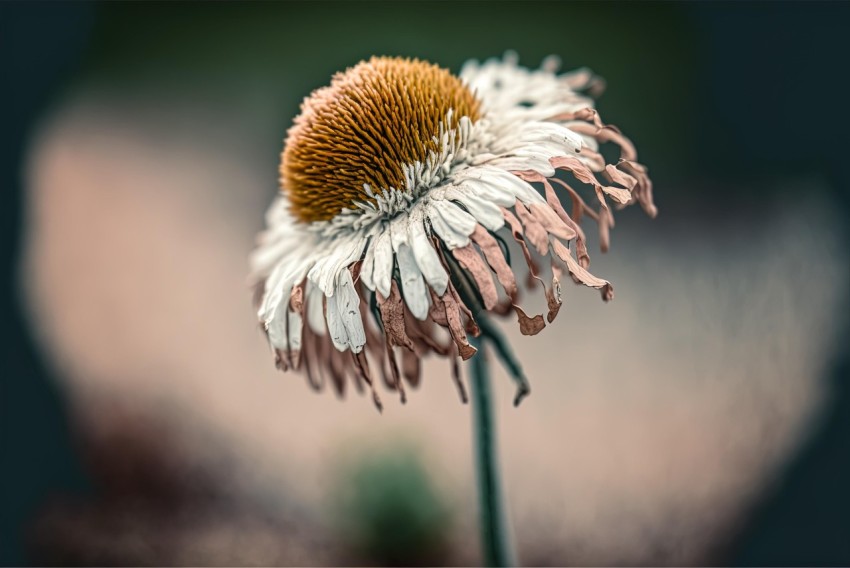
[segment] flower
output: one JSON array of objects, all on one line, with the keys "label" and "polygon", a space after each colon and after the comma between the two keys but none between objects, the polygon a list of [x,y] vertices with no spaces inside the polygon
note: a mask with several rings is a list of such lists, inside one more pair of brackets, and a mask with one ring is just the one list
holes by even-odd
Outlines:
[{"label": "flower", "polygon": [[[349,377],[359,389],[368,384],[380,409],[373,368],[405,400],[403,378],[414,387],[420,380],[420,357],[431,352],[451,358],[458,387],[458,358],[468,359],[477,352],[467,335],[477,336],[485,312],[516,314],[522,334],[534,335],[546,326],[542,315],[529,316],[519,305],[519,287],[503,232],[511,234],[530,272],[529,287],[539,282],[546,294],[549,323],[559,312],[561,279],[566,272],[575,283],[598,289],[606,302],[613,297],[612,284],[591,274],[585,235],[578,222],[586,215],[598,223],[602,251],[607,250],[613,219],[609,198],[620,208],[637,201],[650,216],[655,216],[650,181],[630,141],[615,128],[602,123],[589,96],[598,93],[602,82],[586,69],[558,75],[558,60],[548,57],[538,71],[520,67],[511,52],[502,60],[466,63],[458,77],[433,64],[414,59],[375,57],[334,76],[330,85],[307,96],[286,138],[280,169],[281,192],[267,213],[267,226],[252,257],[252,281],[256,288],[259,319],[273,350],[277,366],[283,370],[304,368],[310,384],[319,389],[328,376],[341,395]],[[598,147],[607,141],[620,147],[620,161],[608,165]],[[577,190],[584,186],[595,195],[599,210],[592,209]],[[560,195],[570,198],[571,214],[562,205]],[[552,268],[543,272],[541,261]]]}]

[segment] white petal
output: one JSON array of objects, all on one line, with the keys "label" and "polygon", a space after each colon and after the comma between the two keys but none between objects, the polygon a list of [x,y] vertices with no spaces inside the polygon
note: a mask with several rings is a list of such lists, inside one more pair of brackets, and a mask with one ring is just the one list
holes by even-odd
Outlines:
[{"label": "white petal", "polygon": [[270,343],[274,348],[284,350],[288,349],[288,340],[286,330],[286,315],[289,310],[284,305],[274,313],[272,318],[267,323],[267,330]]},{"label": "white petal", "polygon": [[332,296],[334,292],[334,284],[338,274],[361,257],[367,238],[358,235],[347,239],[337,239],[333,244],[332,250],[325,249],[325,254],[308,272],[308,279],[313,282],[328,296]]},{"label": "white petal", "polygon": [[417,265],[411,248],[406,244],[401,244],[397,252],[397,258],[401,281],[402,295],[413,316],[422,321],[427,318],[429,306],[429,297],[422,274]]},{"label": "white petal", "polygon": [[409,218],[408,214],[404,213],[398,215],[389,225],[388,230],[391,236],[391,240],[393,251],[397,252],[400,246],[407,243],[408,235],[407,227],[409,223]]},{"label": "white petal", "polygon": [[555,149],[566,150],[572,152],[578,152],[582,148],[583,138],[580,134],[573,131],[564,125],[551,122],[538,122],[535,132],[530,131],[520,138],[549,146],[554,145]]},{"label": "white petal", "polygon": [[293,286],[303,280],[308,269],[313,262],[312,258],[303,259],[299,265],[291,266],[285,261],[280,262],[267,281],[265,295],[258,314],[261,319],[267,326],[281,306],[287,309],[290,294]]},{"label": "white petal", "polygon": [[[497,181],[492,181],[486,177],[489,171],[493,170],[503,174],[507,172],[486,166],[476,166],[468,168],[461,174],[456,177],[457,181],[455,185],[467,187],[471,187],[477,196],[490,202],[498,206],[505,207],[513,206],[516,199],[514,192],[510,187],[505,187]],[[513,178],[516,179],[512,174],[508,174]]]},{"label": "white petal", "polygon": [[279,261],[280,262],[293,247],[292,239],[286,238],[271,238],[273,239],[262,238],[262,244],[250,255],[250,264],[252,273],[261,276],[266,276],[270,274]]},{"label": "white petal", "polygon": [[454,186],[448,188],[445,193],[445,198],[451,200],[456,200],[463,204],[471,215],[482,225],[489,230],[495,231],[501,228],[504,224],[504,217],[500,208],[492,202],[477,196],[472,188],[463,186]]},{"label": "white petal", "polygon": [[393,256],[391,238],[389,230],[385,230],[374,239],[374,262],[373,275],[374,285],[384,298],[388,298],[390,294],[393,266]]},{"label": "white petal", "polygon": [[374,263],[374,254],[375,250],[374,243],[374,238],[366,246],[366,250],[360,273],[360,279],[365,286],[371,290],[375,289],[373,277]]},{"label": "white petal", "polygon": [[282,263],[277,265],[269,277],[266,279],[263,299],[257,314],[260,320],[267,324],[273,316],[276,309],[282,298],[281,284],[287,273],[287,267]]},{"label": "white petal", "polygon": [[306,311],[308,324],[313,332],[321,336],[325,335],[326,329],[326,324],[324,312],[324,294],[314,285],[308,282],[307,287],[306,302],[307,300]]},{"label": "white petal", "polygon": [[417,264],[429,286],[440,296],[444,294],[448,284],[449,278],[432,243],[425,230],[423,208],[416,208],[411,214],[411,219],[408,225],[409,236],[408,240]]},{"label": "white petal", "polygon": [[[452,204],[442,201],[432,201],[427,210],[427,215],[434,231],[446,245],[450,249],[460,248],[470,243],[469,236],[473,230],[465,231],[460,227],[446,221],[440,211],[440,208],[449,208],[461,211],[459,208]],[[474,222],[472,217],[465,213]]]},{"label": "white petal", "polygon": [[289,329],[288,333],[289,347],[292,350],[301,350],[302,338],[303,321],[301,316],[298,312],[287,310],[289,322],[288,323]]},{"label": "white petal", "polygon": [[434,201],[432,204],[442,218],[447,223],[454,229],[468,236],[474,231],[477,224],[476,220],[468,213],[456,205],[446,201]]},{"label": "white petal", "polygon": [[326,316],[327,328],[334,346],[339,351],[347,351],[349,344],[348,333],[339,311],[336,299],[332,296],[327,296],[325,304],[326,306],[325,314]]},{"label": "white petal", "polygon": [[500,187],[512,193],[516,198],[526,204],[537,203],[545,204],[545,199],[536,191],[532,185],[522,179],[511,173],[497,168],[487,168],[482,170],[481,181]]},{"label": "white petal", "polygon": [[[350,271],[346,269],[340,272],[337,282],[337,288],[333,301],[336,305],[338,315],[344,326],[352,352],[359,354],[366,342],[365,332],[359,307],[360,299],[355,289]],[[333,303],[329,298],[328,303]]]}]

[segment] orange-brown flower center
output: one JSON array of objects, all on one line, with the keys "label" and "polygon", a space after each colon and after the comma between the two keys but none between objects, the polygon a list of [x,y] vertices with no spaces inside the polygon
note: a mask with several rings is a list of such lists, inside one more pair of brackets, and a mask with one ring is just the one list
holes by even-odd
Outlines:
[{"label": "orange-brown flower center", "polygon": [[390,188],[406,189],[402,165],[425,160],[429,152],[439,148],[432,138],[439,133],[440,122],[445,120],[449,109],[453,109],[452,124],[444,125],[454,129],[460,117],[467,116],[474,121],[479,117],[480,103],[469,89],[449,71],[432,64],[414,59],[375,57],[334,76],[330,86],[317,90],[303,102],[301,113],[288,133],[280,168],[282,189],[288,196],[293,214],[303,222],[329,220],[345,208],[353,208],[353,202],[371,200],[363,187],[367,183],[375,194]]}]

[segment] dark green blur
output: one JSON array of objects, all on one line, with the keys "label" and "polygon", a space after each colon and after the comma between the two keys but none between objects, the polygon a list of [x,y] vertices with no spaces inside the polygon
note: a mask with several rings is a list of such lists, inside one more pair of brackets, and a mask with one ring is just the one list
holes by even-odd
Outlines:
[{"label": "dark green blur", "polygon": [[451,528],[451,511],[426,470],[421,455],[412,447],[400,442],[377,450],[369,450],[346,457],[338,468],[328,509],[338,534],[365,563],[390,566],[437,565],[444,563]]}]

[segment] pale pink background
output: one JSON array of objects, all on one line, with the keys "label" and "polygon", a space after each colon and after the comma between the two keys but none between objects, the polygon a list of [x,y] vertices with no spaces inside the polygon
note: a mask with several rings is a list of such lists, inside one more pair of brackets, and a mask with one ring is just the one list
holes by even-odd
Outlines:
[{"label": "pale pink background", "polygon": [[[350,395],[341,402],[330,391],[314,394],[299,375],[277,373],[256,322],[246,284],[247,258],[278,175],[269,161],[281,148],[260,146],[251,128],[221,109],[196,107],[191,101],[146,99],[144,104],[83,90],[58,105],[33,138],[28,169],[29,218],[23,285],[37,333],[73,406],[78,425],[92,438],[122,425],[109,411],[158,424],[181,460],[207,470],[248,501],[272,501],[304,511],[324,527],[326,489],[344,456],[401,439],[419,447],[440,490],[450,498],[459,517],[453,552],[455,562],[477,562],[469,407],[460,404],[444,361],[428,361],[422,386],[403,407],[386,391],[384,414],[378,415],[367,396]],[[559,319],[536,338],[522,337],[514,325],[505,326],[532,383],[532,394],[519,409],[511,408],[512,383],[501,371],[495,378],[504,480],[522,561],[534,564],[551,556],[579,564],[699,563],[709,558],[800,443],[825,394],[820,378],[834,345],[836,303],[850,282],[829,202],[780,199],[767,203],[729,203],[724,213],[693,210],[680,219],[665,211],[665,196],[688,187],[656,187],[661,216],[653,223],[633,209],[619,215],[609,254],[591,253],[595,273],[614,282],[617,298],[606,306],[594,291],[568,286]],[[776,193],[815,194],[819,181],[785,180]],[[290,554],[301,563],[336,561],[306,544]],[[211,531],[208,555],[228,547]]]}]

